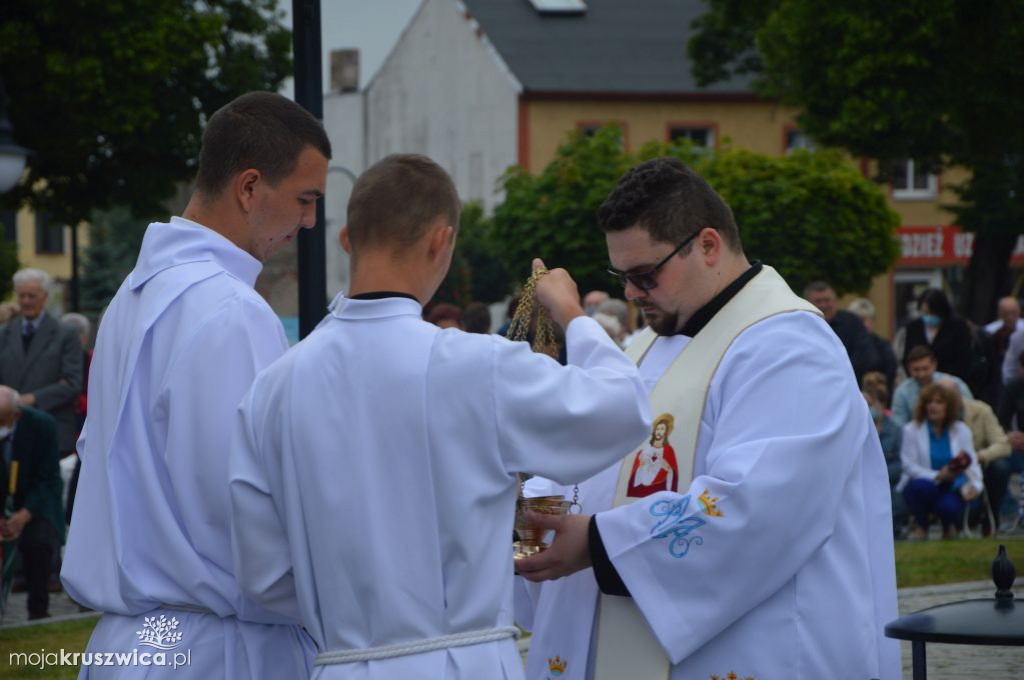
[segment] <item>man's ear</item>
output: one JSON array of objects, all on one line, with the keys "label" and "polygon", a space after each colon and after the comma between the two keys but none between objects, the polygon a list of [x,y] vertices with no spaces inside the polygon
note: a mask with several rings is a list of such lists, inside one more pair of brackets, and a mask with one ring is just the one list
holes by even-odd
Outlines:
[{"label": "man's ear", "polygon": [[441,220],[433,229],[431,233],[428,248],[428,255],[431,260],[434,260],[450,246],[454,244],[455,232],[454,227]]},{"label": "man's ear", "polygon": [[263,179],[260,171],[254,168],[250,168],[239,173],[234,180],[234,187],[236,198],[244,211],[247,213],[253,209],[255,192],[257,184]]},{"label": "man's ear", "polygon": [[349,229],[346,224],[342,229],[339,235],[339,241],[342,247],[345,252],[351,255],[351,247],[349,237]]},{"label": "man's ear", "polygon": [[723,246],[723,241],[720,233],[716,230],[709,227],[704,227],[698,236],[696,242],[696,246],[701,256],[709,266],[715,266],[720,259]]}]

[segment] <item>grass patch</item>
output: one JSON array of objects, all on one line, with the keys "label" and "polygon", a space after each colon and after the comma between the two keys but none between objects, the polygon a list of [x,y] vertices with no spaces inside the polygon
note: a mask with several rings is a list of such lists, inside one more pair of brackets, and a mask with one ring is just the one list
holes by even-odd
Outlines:
[{"label": "grass patch", "polygon": [[942,540],[933,540],[917,542],[898,541],[895,546],[897,586],[901,588],[971,581],[989,580],[991,576],[991,565],[998,552],[999,545],[1005,543],[1008,557],[1013,561],[1019,572],[1024,566],[1024,537],[998,537],[948,541]]},{"label": "grass patch", "polygon": [[14,628],[0,629],[0,676],[6,679],[37,678],[43,677],[61,680],[73,680],[78,677],[79,667],[63,666],[49,666],[43,669],[16,664],[12,665],[10,654],[15,653],[38,654],[42,651],[59,653],[61,649],[70,653],[84,651],[93,629],[98,621],[98,616],[78,620]]}]

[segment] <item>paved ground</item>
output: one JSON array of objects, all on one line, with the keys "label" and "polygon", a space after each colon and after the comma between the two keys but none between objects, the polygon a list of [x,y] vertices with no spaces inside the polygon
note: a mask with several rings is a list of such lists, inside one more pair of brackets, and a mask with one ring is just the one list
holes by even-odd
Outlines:
[{"label": "paved ground", "polygon": [[[929,680],[963,680],[967,678],[1024,678],[1024,647],[1006,647],[930,644],[926,647]],[[902,615],[940,604],[968,599],[993,597],[995,588],[989,580],[976,582],[903,589],[899,591],[899,610]],[[52,617],[37,623],[48,623],[61,620],[95,617],[96,613],[80,613],[78,607],[64,593],[52,593],[50,607]],[[38,622],[28,622],[26,614],[26,597],[24,593],[12,593],[0,628],[33,625]],[[910,642],[901,642],[903,657],[903,678],[911,678]],[[1017,587],[1019,606],[1024,606],[1024,589]],[[520,647],[524,653],[528,648],[528,639],[520,640]]]},{"label": "paved ground", "polygon": [[27,620],[27,595],[23,593],[11,593],[8,599],[5,612],[0,624],[0,629],[5,628],[68,620],[99,616],[94,612],[80,612],[77,604],[73,603],[67,595],[62,592],[50,593],[50,618],[31,622]]}]

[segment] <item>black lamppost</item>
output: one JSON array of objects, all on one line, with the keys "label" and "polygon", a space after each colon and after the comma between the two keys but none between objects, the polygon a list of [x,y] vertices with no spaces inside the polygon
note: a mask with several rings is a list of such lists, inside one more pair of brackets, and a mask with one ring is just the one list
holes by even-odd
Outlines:
[{"label": "black lamppost", "polygon": [[[323,105],[320,0],[292,0],[295,101],[318,119],[323,119]],[[315,228],[300,230],[298,237],[299,333],[300,340],[312,331],[325,313],[327,307],[325,245],[325,216],[324,199],[317,202],[317,222]]]}]

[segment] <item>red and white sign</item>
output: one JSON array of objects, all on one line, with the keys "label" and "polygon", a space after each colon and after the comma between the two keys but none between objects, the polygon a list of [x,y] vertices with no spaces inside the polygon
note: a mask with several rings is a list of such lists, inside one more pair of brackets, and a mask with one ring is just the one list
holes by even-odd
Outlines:
[{"label": "red and white sign", "polygon": [[[901,246],[901,256],[897,263],[898,267],[921,266],[939,266],[955,264],[967,264],[972,254],[975,234],[971,232],[963,232],[958,226],[907,226],[896,229]],[[1011,258],[1012,264],[1024,264],[1024,235],[1018,240]]]}]

